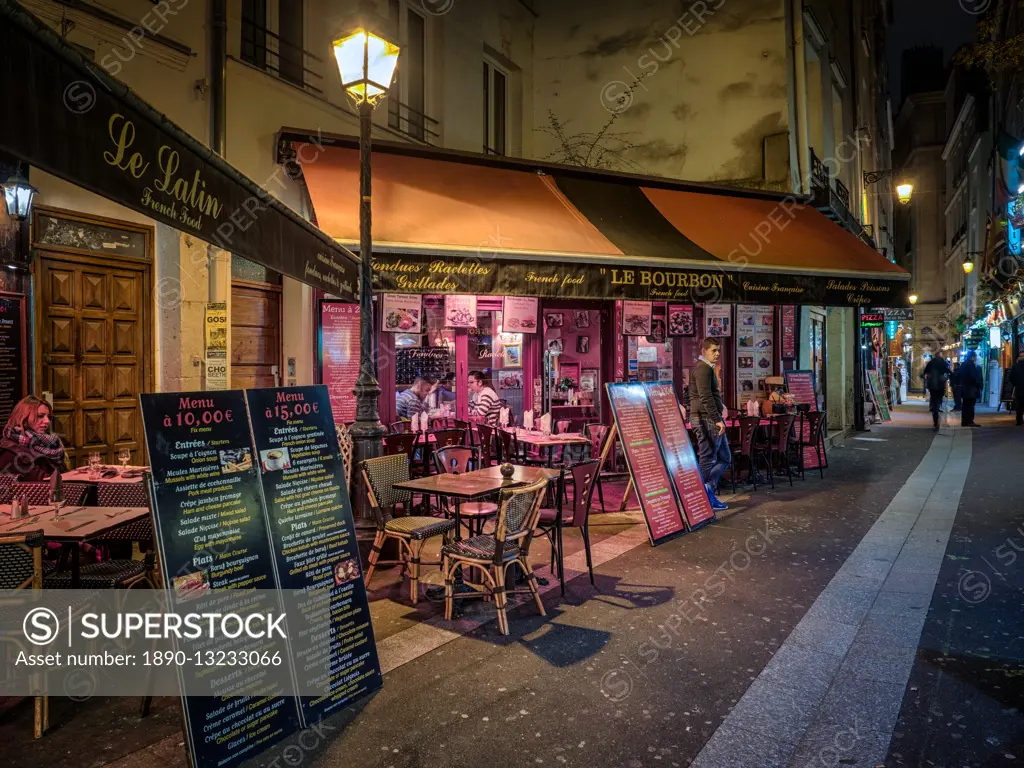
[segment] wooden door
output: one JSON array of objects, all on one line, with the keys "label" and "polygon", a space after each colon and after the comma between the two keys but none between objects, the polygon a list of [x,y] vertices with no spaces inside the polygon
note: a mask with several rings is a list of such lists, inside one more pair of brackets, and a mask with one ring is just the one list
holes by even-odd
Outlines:
[{"label": "wooden door", "polygon": [[40,390],[53,394],[54,428],[64,441],[69,466],[86,465],[89,452],[98,451],[105,463],[116,463],[119,451],[126,448],[132,451],[132,464],[147,463],[139,405],[139,393],[146,391],[151,343],[149,304],[151,270],[149,263],[49,252],[39,256],[36,273],[37,279],[36,341]]},{"label": "wooden door", "polygon": [[282,359],[281,309],[281,287],[269,284],[235,280],[232,283],[231,325],[231,389],[240,389],[272,387],[279,385]]}]

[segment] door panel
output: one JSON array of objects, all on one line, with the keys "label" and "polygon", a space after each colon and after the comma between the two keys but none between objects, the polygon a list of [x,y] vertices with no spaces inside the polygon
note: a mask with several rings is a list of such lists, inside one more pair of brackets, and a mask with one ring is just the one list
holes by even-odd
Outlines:
[{"label": "door panel", "polygon": [[280,373],[282,360],[281,309],[281,291],[278,286],[234,281],[232,285],[231,328],[231,389],[261,388],[278,386],[278,381],[273,372],[274,366]]},{"label": "door panel", "polygon": [[146,463],[144,443],[138,412],[138,395],[145,390],[146,352],[150,347],[149,326],[144,299],[151,274],[149,264],[114,260],[107,264],[98,264],[94,258],[61,253],[47,253],[38,259],[38,276],[42,294],[38,310],[37,343],[41,389],[52,393],[55,429],[65,443],[69,467],[86,464],[89,452],[99,451],[105,463],[115,463],[122,447],[133,451],[133,463]]}]

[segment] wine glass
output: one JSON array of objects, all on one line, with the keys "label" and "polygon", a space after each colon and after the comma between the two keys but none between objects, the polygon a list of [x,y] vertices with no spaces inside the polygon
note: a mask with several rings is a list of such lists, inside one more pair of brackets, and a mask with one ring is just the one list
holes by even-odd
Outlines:
[{"label": "wine glass", "polygon": [[90,452],[88,459],[88,468],[89,478],[93,480],[98,479],[101,473],[101,454],[98,452]]},{"label": "wine glass", "polygon": [[122,466],[120,471],[122,476],[127,470],[127,466],[131,458],[131,453],[130,449],[124,448],[119,451],[118,458]]}]

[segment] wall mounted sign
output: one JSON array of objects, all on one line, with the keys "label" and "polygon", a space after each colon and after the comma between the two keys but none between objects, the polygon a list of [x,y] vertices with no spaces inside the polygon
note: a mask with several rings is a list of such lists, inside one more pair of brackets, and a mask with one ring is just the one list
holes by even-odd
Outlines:
[{"label": "wall mounted sign", "polygon": [[533,297],[505,296],[503,302],[502,328],[505,333],[537,333],[538,325],[537,321],[539,304],[538,299]]},{"label": "wall mounted sign", "polygon": [[667,308],[668,334],[671,336],[678,336],[691,337],[696,334],[694,314],[694,306],[691,304],[674,304],[668,303]]},{"label": "wall mounted sign", "polygon": [[647,336],[651,333],[653,304],[645,301],[624,301],[622,313],[623,333],[628,336]]},{"label": "wall mounted sign", "polygon": [[422,296],[418,294],[395,294],[385,293],[382,298],[382,307],[381,311],[382,331],[394,333],[421,334],[422,326]]},{"label": "wall mounted sign", "polygon": [[229,323],[227,306],[226,302],[209,302],[206,309],[205,338],[205,390],[228,390],[228,368],[227,345]]},{"label": "wall mounted sign", "polygon": [[879,328],[883,327],[886,319],[884,312],[871,312],[869,313],[863,313],[861,317],[861,328]]},{"label": "wall mounted sign", "polygon": [[708,304],[704,306],[705,336],[710,337],[727,337],[732,335],[731,319],[732,315],[732,306],[728,304]]},{"label": "wall mounted sign", "polygon": [[796,344],[797,322],[797,317],[796,306],[792,305],[781,306],[781,358],[791,360],[797,358]]},{"label": "wall mounted sign", "polygon": [[477,328],[477,295],[445,295],[444,322],[446,328]]}]

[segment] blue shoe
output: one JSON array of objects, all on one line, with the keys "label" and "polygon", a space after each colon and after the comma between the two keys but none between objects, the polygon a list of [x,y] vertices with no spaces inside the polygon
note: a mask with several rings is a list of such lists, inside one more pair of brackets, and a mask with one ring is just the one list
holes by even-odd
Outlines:
[{"label": "blue shoe", "polygon": [[718,511],[723,511],[728,509],[727,505],[718,499],[711,489],[706,483],[705,487],[713,510]]}]

